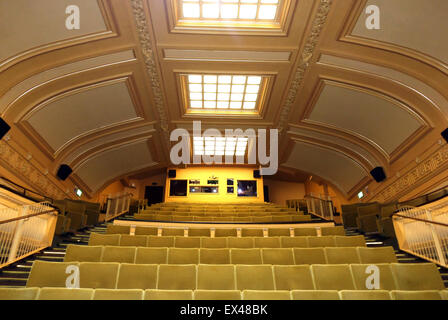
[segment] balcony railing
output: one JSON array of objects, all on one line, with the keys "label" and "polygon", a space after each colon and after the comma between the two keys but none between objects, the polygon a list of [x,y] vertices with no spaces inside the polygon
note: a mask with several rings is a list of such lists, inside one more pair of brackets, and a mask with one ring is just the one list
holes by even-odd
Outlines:
[{"label": "balcony railing", "polygon": [[317,216],[325,220],[332,221],[334,220],[333,215],[333,204],[331,199],[329,196],[319,195],[311,193],[311,194],[305,196],[307,204],[308,212]]},{"label": "balcony railing", "polygon": [[417,208],[409,207],[401,208],[398,212],[393,215],[393,223],[400,249],[404,251],[444,267],[448,267],[448,200]]},{"label": "balcony railing", "polygon": [[26,205],[13,208],[5,208],[0,210],[0,268],[15,262],[52,245],[57,219],[57,211],[47,203],[38,203],[36,204]]},{"label": "balcony railing", "polygon": [[105,221],[108,221],[123,214],[127,212],[129,212],[130,202],[131,202],[132,194],[130,193],[119,193],[117,194],[108,196],[107,200]]}]

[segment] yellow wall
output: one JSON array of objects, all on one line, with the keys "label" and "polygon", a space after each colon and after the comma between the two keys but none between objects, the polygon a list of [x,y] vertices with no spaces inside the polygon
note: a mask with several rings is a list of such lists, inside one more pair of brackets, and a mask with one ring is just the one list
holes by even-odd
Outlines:
[{"label": "yellow wall", "polygon": [[286,204],[286,200],[297,199],[304,199],[305,193],[305,188],[304,183],[296,182],[291,182],[279,180],[269,179],[264,178],[264,185],[268,186],[269,194],[269,201],[273,203],[285,206]]},{"label": "yellow wall", "polygon": [[[172,169],[176,170],[176,180],[191,179],[201,179],[201,186],[206,186],[208,179],[213,176],[218,178],[219,182],[219,194],[189,194],[189,183],[188,185],[186,197],[170,197],[169,192],[170,182],[168,177],[165,186],[165,202],[183,202],[200,203],[198,202],[217,203],[237,203],[264,202],[263,183],[263,178],[257,179],[253,178],[253,172],[254,168],[242,167],[235,167],[195,167],[183,169],[173,168]],[[257,197],[237,197],[237,180],[257,180]],[[234,194],[227,194],[227,178],[234,178]]]}]

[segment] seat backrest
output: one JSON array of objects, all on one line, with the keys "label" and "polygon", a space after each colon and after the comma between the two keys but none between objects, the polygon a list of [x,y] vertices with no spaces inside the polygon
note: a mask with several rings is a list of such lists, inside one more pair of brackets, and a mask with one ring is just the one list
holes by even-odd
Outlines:
[{"label": "seat backrest", "polygon": [[91,300],[94,294],[95,290],[88,288],[78,289],[56,288],[41,288],[36,300]]},{"label": "seat backrest", "polygon": [[144,264],[129,264],[123,263],[120,267],[119,275],[118,276],[117,289],[156,289],[157,283],[158,269],[158,265]]},{"label": "seat backrest", "polygon": [[227,238],[223,237],[218,238],[202,237],[201,238],[201,248],[227,248]]},{"label": "seat backrest", "polygon": [[242,292],[242,296],[243,300],[291,300],[291,298],[290,291],[268,290],[245,290]]},{"label": "seat backrest", "polygon": [[274,290],[274,281],[273,277],[272,266],[266,265],[252,266],[242,265],[235,266],[236,272],[236,282],[238,290]]},{"label": "seat backrest", "polygon": [[67,246],[66,253],[64,258],[64,262],[70,262],[74,261],[83,262],[100,262],[102,256],[103,246],[92,246],[76,245],[70,244]]},{"label": "seat backrest", "polygon": [[196,265],[159,265],[158,282],[158,289],[169,290],[196,290]]},{"label": "seat backrest", "polygon": [[143,298],[144,291],[143,290],[135,289],[122,289],[118,290],[108,289],[98,289],[94,291],[93,300],[142,300]]},{"label": "seat backrest", "polygon": [[269,228],[268,231],[268,236],[270,237],[274,237],[284,236],[289,237],[290,235],[290,229],[288,228]]},{"label": "seat backrest", "polygon": [[292,300],[340,300],[340,298],[337,290],[295,290],[291,291]]},{"label": "seat backrest", "polygon": [[201,250],[200,248],[199,259],[199,263],[202,264],[230,264],[230,250],[226,248],[222,249],[208,249],[202,248]]},{"label": "seat backrest", "polygon": [[198,264],[199,262],[199,249],[187,248],[169,248],[168,251],[168,264]]},{"label": "seat backrest", "polygon": [[316,289],[321,290],[354,290],[355,288],[354,282],[351,273],[350,268],[348,264],[330,265],[312,265],[311,268],[315,281]]},{"label": "seat backrest", "polygon": [[232,264],[242,264],[251,265],[262,264],[262,261],[260,249],[230,249],[230,253],[231,261]]},{"label": "seat backrest", "polygon": [[306,265],[288,266],[280,266],[276,265],[278,266],[273,266],[273,269],[276,287],[277,290],[313,290],[315,289],[311,272],[310,266]]},{"label": "seat backrest", "polygon": [[111,235],[105,234],[95,233],[91,233],[90,236],[88,244],[90,246],[104,246],[108,245],[117,246],[119,245],[121,236],[120,234],[109,234]]},{"label": "seat backrest", "polygon": [[316,228],[294,228],[294,236],[317,236],[317,233]]},{"label": "seat backrest", "polygon": [[238,290],[195,290],[194,295],[194,300],[241,300],[241,292]]},{"label": "seat backrest", "polygon": [[236,290],[235,271],[233,265],[198,265],[197,272],[197,289],[206,290]]},{"label": "seat backrest", "polygon": [[95,288],[114,289],[116,288],[118,272],[120,265],[119,263],[115,263],[103,262],[99,263],[93,262],[83,262],[79,264],[80,279],[80,288]]},{"label": "seat backrest", "polygon": [[398,262],[393,247],[387,246],[389,247],[376,247],[372,248],[360,247],[357,248],[361,263],[367,264],[368,263],[372,264],[381,263],[394,263]]},{"label": "seat backrest", "polygon": [[136,252],[135,263],[138,264],[167,264],[168,262],[168,248],[147,248],[139,247]]},{"label": "seat backrest", "polygon": [[254,237],[254,247],[257,248],[279,248],[281,247],[280,238],[278,237]]},{"label": "seat backrest", "polygon": [[343,300],[391,300],[391,295],[390,297],[389,291],[383,290],[369,290],[371,291],[363,290],[342,290],[339,293],[342,301]]},{"label": "seat backrest", "polygon": [[210,237],[210,235],[211,233],[209,228],[189,228],[188,231],[188,235],[189,237],[193,236],[198,237]]},{"label": "seat backrest", "polygon": [[327,262],[324,248],[294,248],[293,250],[294,254],[295,264],[299,265],[306,264],[326,264]]},{"label": "seat backrest", "polygon": [[175,247],[180,248],[200,248],[201,244],[201,238],[199,237],[175,237]]},{"label": "seat backrest", "polygon": [[336,245],[334,236],[323,236],[319,237],[315,236],[312,236],[308,237],[308,246],[311,247],[335,247]]},{"label": "seat backrest", "polygon": [[399,263],[394,263],[390,265],[396,282],[398,290],[441,290],[445,288],[443,281],[436,265],[431,263],[418,263],[414,264],[406,263],[407,264]]},{"label": "seat backrest", "polygon": [[335,226],[333,227],[322,227],[321,230],[321,235],[324,236],[331,236],[333,235],[344,236],[346,235],[345,230],[343,226]]},{"label": "seat backrest", "polygon": [[242,228],[241,231],[241,236],[244,237],[263,237],[263,229],[256,229]]},{"label": "seat backrest", "polygon": [[182,228],[163,228],[162,231],[162,236],[184,236],[184,229]]},{"label": "seat backrest", "polygon": [[237,235],[237,229],[230,229],[220,228],[216,228],[215,233],[215,237],[236,237]]},{"label": "seat backrest", "polygon": [[26,287],[66,287],[66,280],[68,275],[66,271],[69,266],[79,266],[79,263],[73,262],[49,262],[45,261],[35,260],[33,263],[27,282]]},{"label": "seat backrest", "polygon": [[147,245],[149,247],[174,247],[175,236],[164,236],[160,237],[156,236],[148,236],[148,240]]},{"label": "seat backrest", "polygon": [[142,227],[136,226],[135,231],[135,235],[152,235],[157,236],[158,234],[158,228],[156,227]]},{"label": "seat backrest", "polygon": [[109,262],[130,263],[134,263],[135,259],[136,251],[136,247],[128,247],[110,246],[106,246],[103,251],[102,260],[100,261],[105,262]]},{"label": "seat backrest", "polygon": [[368,205],[359,207],[357,208],[358,216],[361,217],[361,216],[374,215],[380,214],[380,207],[379,203],[375,203]]},{"label": "seat backrest", "polygon": [[144,300],[193,300],[193,291],[191,290],[145,290],[144,296]]},{"label": "seat backrest", "polygon": [[334,236],[336,246],[339,247],[366,247],[366,242],[364,236],[360,235],[356,236]]},{"label": "seat backrest", "polygon": [[130,226],[126,226],[118,225],[108,224],[106,230],[106,234],[125,234],[129,235],[130,233]]},{"label": "seat backrest", "polygon": [[274,248],[276,249],[269,248],[265,248],[261,250],[263,264],[280,265],[294,265],[294,261],[293,250],[292,248]]},{"label": "seat backrest", "polygon": [[375,279],[370,276],[377,272],[379,276],[379,285],[378,289],[383,290],[393,290],[397,288],[390,266],[390,264],[353,264],[350,266],[355,284],[357,290],[369,290],[368,285],[372,287],[375,283]]},{"label": "seat backrest", "polygon": [[242,238],[233,237],[229,237],[227,238],[228,248],[254,248],[254,240],[252,237]]},{"label": "seat backrest", "polygon": [[141,247],[145,247],[147,244],[147,236],[143,235],[121,235],[120,242],[120,246],[128,246]]},{"label": "seat backrest", "polygon": [[332,264],[359,264],[360,260],[357,249],[356,247],[347,247],[335,248],[327,247],[329,248],[325,248],[325,251],[327,259],[327,263]]},{"label": "seat backrest", "polygon": [[307,248],[308,246],[308,238],[306,237],[280,237],[281,247],[286,248]]}]

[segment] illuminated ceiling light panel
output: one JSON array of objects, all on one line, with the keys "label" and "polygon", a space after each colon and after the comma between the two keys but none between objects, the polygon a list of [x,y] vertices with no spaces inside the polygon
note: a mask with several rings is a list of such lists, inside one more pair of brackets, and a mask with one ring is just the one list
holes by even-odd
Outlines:
[{"label": "illuminated ceiling light panel", "polygon": [[281,4],[281,0],[177,0],[180,1],[182,12],[181,16],[185,19],[195,19],[216,21],[220,21],[224,20],[229,21],[240,21],[253,22],[264,21],[271,22],[275,20],[277,16],[278,9]]},{"label": "illuminated ceiling light panel", "polygon": [[259,103],[259,100],[263,77],[252,75],[202,75],[192,74],[184,76],[185,78],[187,93],[187,108],[192,109],[197,109],[227,111],[254,111]]},{"label": "illuminated ceiling light panel", "polygon": [[193,137],[193,154],[199,156],[207,155],[208,156],[244,156],[246,152],[248,143],[248,137]]}]

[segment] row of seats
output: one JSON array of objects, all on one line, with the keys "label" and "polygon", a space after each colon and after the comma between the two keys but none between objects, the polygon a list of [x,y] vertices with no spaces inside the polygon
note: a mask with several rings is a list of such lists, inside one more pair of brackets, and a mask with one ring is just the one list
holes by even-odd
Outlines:
[{"label": "row of seats", "polygon": [[341,264],[364,263],[396,263],[397,261],[394,251],[392,247],[367,248],[361,247],[331,248],[285,248],[223,249],[201,249],[179,248],[156,248],[132,247],[98,246],[68,245],[64,262],[112,262],[146,264],[259,264],[286,265],[317,264]]},{"label": "row of seats", "polygon": [[78,289],[56,288],[0,288],[0,300],[448,300],[448,290],[407,291],[391,290],[393,291],[381,290],[317,290],[313,291],[307,290],[294,290],[290,291],[284,290],[279,291],[263,290],[160,290],[149,289],[147,290],[131,289]]},{"label": "row of seats", "polygon": [[370,203],[361,203],[346,205],[342,205],[342,216],[345,227],[355,227],[359,230],[366,233],[375,233],[377,232],[388,237],[395,237],[395,234],[392,219],[393,213],[403,207],[417,207],[436,200],[440,199],[448,194],[448,188],[444,188],[422,196],[403,202],[393,202],[381,204],[376,202]]},{"label": "row of seats", "polygon": [[311,221],[311,216],[307,215],[299,215],[295,214],[287,215],[259,215],[237,216],[232,217],[230,216],[218,216],[214,215],[194,216],[168,215],[152,214],[141,213],[133,215],[137,220],[152,221],[182,222],[189,222],[193,221],[202,222],[252,222],[257,223],[280,222],[302,222]]},{"label": "row of seats", "polygon": [[366,244],[364,236],[323,236],[319,237],[315,236],[303,237],[223,237],[216,238],[204,237],[187,237],[179,236],[175,237],[169,236],[140,236],[113,234],[109,235],[105,234],[91,233],[88,244],[92,246],[132,246],[155,247],[201,248],[297,248],[320,247],[365,247]]},{"label": "row of seats", "polygon": [[[236,237],[238,236],[238,228],[182,228],[144,227],[136,226],[134,233],[136,235],[157,235],[161,234],[163,236],[200,236],[207,237],[211,236],[218,237],[227,237],[231,236]],[[256,228],[240,228],[240,235],[243,237],[260,237],[264,236],[264,230],[267,230],[267,234],[269,237],[276,236],[318,236],[318,228]],[[131,234],[131,226],[108,224],[106,231],[107,234]],[[322,236],[327,236],[334,235],[345,236],[345,229],[341,226],[337,226],[335,227],[323,227],[319,228]]]},{"label": "row of seats", "polygon": [[[26,287],[66,287],[66,282],[69,272],[75,267],[79,267],[79,288],[125,289],[199,290],[366,290],[371,264],[347,264],[281,265],[198,265],[138,264],[95,262],[49,262],[36,260],[33,264]],[[379,271],[379,289],[386,290],[445,290],[444,284],[436,265],[429,263],[406,264],[402,263],[376,264]]]}]

